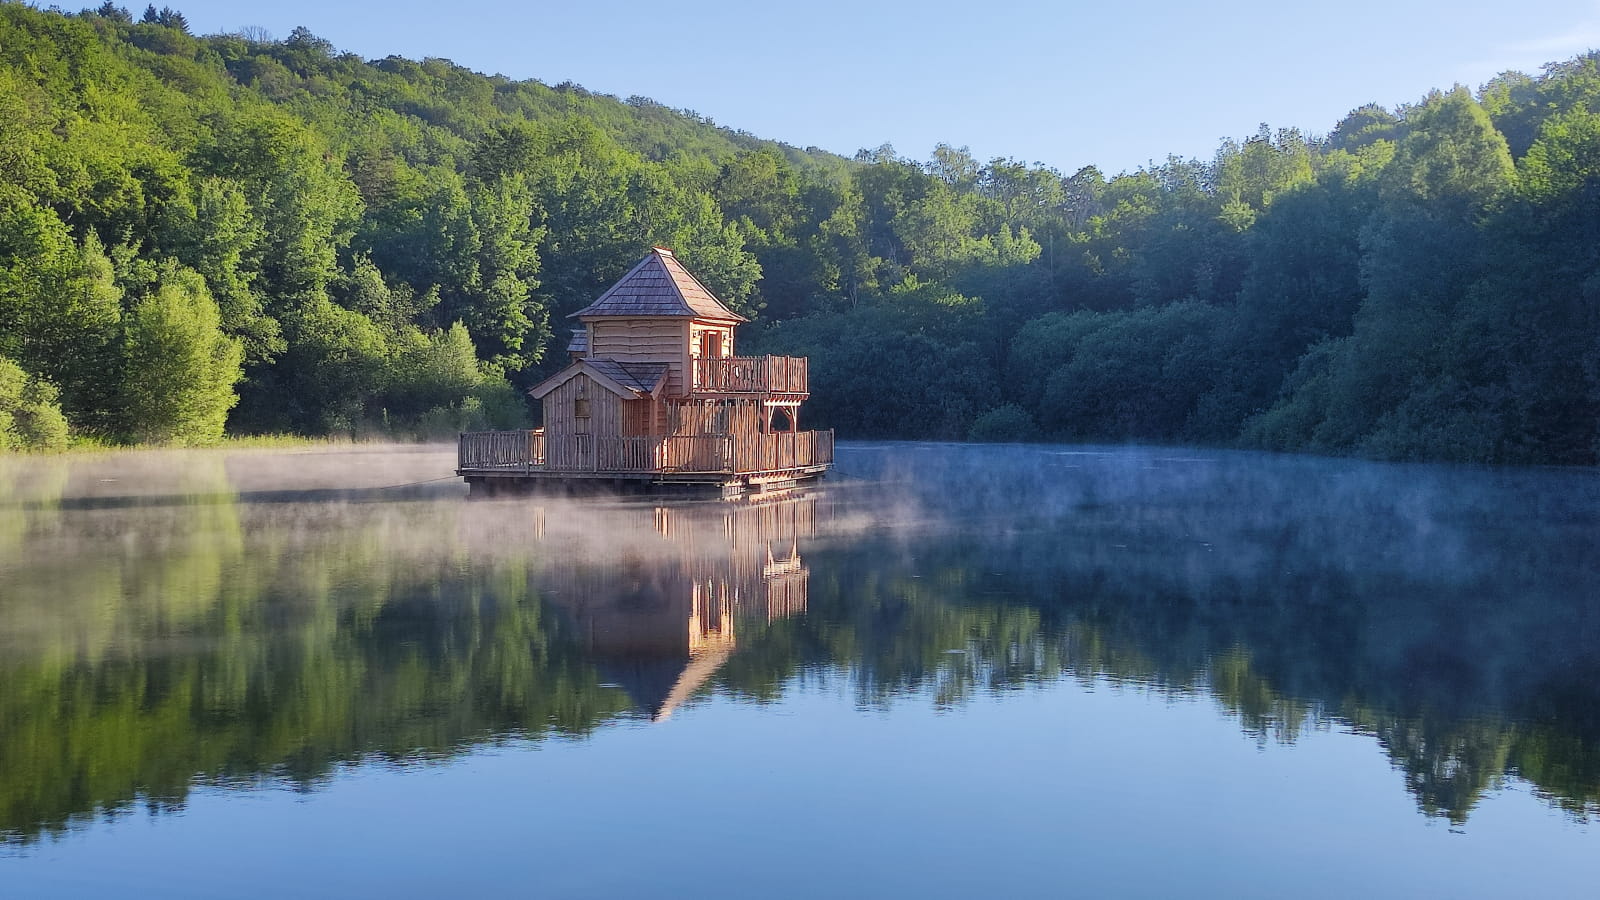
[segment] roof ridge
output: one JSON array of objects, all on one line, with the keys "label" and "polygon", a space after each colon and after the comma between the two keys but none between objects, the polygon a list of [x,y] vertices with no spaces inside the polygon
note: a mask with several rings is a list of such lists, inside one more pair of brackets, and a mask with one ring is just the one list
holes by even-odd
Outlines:
[{"label": "roof ridge", "polygon": [[[666,258],[677,264],[676,268],[685,275],[719,307],[731,316],[739,316],[725,305],[718,297],[669,251],[666,254]],[[672,278],[673,285],[683,302],[693,310],[693,306],[683,294],[681,286],[677,285],[677,279]],[[671,273],[672,267],[663,260],[663,266]]]},{"label": "roof ridge", "polygon": [[[667,261],[677,262],[675,255],[669,250],[654,246],[648,259],[656,259],[668,276],[667,280],[678,300],[691,314],[697,314],[684,292],[671,266]],[[679,262],[678,268],[688,271]]]}]

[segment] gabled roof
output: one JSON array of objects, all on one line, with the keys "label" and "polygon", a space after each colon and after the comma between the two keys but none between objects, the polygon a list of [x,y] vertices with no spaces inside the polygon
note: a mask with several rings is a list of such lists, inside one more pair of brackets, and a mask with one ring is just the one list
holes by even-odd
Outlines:
[{"label": "gabled roof", "polygon": [[582,318],[606,316],[631,317],[691,317],[738,323],[749,320],[728,309],[676,259],[672,251],[657,247],[593,303],[571,315]]},{"label": "gabled roof", "polygon": [[586,358],[577,361],[529,390],[528,394],[536,399],[541,399],[579,373],[587,374],[603,387],[626,399],[636,399],[656,394],[667,382],[668,366],[664,363],[651,363],[621,362],[607,358]]}]

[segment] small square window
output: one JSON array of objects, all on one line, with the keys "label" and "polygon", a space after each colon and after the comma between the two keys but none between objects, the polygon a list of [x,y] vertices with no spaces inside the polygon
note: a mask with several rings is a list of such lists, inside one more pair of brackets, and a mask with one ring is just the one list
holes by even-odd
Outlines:
[{"label": "small square window", "polygon": [[578,398],[574,400],[574,416],[577,418],[590,418],[590,411],[589,400],[586,398]]}]

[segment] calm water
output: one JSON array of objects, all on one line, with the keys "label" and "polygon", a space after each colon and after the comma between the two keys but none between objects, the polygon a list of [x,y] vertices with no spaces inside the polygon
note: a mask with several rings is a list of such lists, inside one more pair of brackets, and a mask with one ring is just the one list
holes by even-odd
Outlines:
[{"label": "calm water", "polygon": [[1017,896],[1596,896],[1600,862],[1600,472],[1419,467],[1197,451],[880,444],[841,447],[839,473],[817,490],[758,505],[473,501],[449,478],[449,448],[159,453],[0,462],[0,897],[112,896]]}]

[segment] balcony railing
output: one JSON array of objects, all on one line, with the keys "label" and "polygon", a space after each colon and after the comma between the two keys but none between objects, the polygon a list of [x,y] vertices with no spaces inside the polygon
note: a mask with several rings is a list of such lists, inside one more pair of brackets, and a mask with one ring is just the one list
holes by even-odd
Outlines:
[{"label": "balcony railing", "polygon": [[771,355],[762,357],[694,358],[692,390],[697,393],[797,394],[808,394],[808,359]]},{"label": "balcony railing", "polygon": [[601,437],[587,434],[546,435],[541,430],[462,433],[458,443],[458,473],[493,473],[663,474],[708,473],[729,475],[784,471],[832,464],[834,454],[833,431],[781,432],[736,437],[730,434],[619,437]]},{"label": "balcony railing", "polygon": [[827,431],[781,432],[758,434],[740,439],[735,446],[735,471],[740,473],[778,471],[833,463],[833,431]]}]

